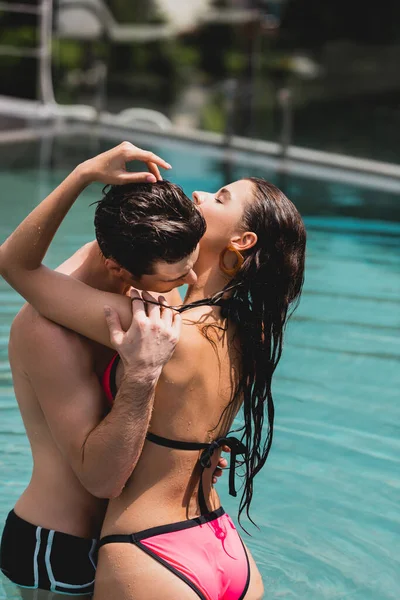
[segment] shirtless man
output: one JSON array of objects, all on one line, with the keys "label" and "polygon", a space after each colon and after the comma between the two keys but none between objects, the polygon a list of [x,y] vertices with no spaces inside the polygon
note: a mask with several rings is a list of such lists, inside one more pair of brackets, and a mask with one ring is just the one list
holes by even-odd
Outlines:
[{"label": "shirtless man", "polygon": [[[43,318],[30,305],[25,305],[12,323],[9,354],[16,396],[31,446],[34,464],[31,481],[7,519],[1,546],[1,568],[4,574],[20,586],[23,598],[53,598],[53,591],[76,597],[92,594],[95,569],[95,551],[108,499],[119,495],[135,466],[142,448],[150,416],[148,403],[141,401],[149,395],[140,375],[156,361],[162,366],[171,356],[178,336],[179,319],[165,320],[156,357],[154,351],[152,315],[148,316],[145,330],[138,331],[133,321],[130,333],[138,345],[138,352],[130,364],[131,375],[121,387],[112,408],[109,412],[100,380],[113,352]],[[174,305],[182,303],[176,286],[196,281],[192,268],[198,253],[198,242],[204,231],[204,222],[190,201],[176,185],[166,183],[152,186],[129,186],[136,182],[162,180],[157,167],[170,168],[167,162],[126,142],[102,155],[108,167],[107,181],[116,183],[96,209],[96,242],[88,243],[57,269],[101,290],[127,294],[132,286],[165,294],[165,302]],[[125,172],[125,163],[132,160],[146,161],[151,174]],[[115,315],[109,314],[108,319],[112,339]],[[63,193],[63,183],[52,194]],[[150,234],[153,227],[158,227],[157,237]],[[135,290],[132,299],[141,298]],[[76,196],[83,190],[76,186]],[[223,458],[219,466],[227,465]]]}]

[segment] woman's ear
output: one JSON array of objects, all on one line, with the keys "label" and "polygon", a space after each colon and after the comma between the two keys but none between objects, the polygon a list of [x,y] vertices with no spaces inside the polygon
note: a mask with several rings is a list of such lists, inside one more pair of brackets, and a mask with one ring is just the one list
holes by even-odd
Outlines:
[{"label": "woman's ear", "polygon": [[231,245],[240,252],[244,252],[255,246],[258,240],[257,234],[253,232],[245,232],[239,236],[235,236],[231,241]]}]

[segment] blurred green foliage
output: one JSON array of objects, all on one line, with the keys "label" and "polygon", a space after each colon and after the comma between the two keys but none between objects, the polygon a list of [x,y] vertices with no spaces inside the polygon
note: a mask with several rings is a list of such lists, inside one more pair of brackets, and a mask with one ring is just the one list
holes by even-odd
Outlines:
[{"label": "blurred green foliage", "polygon": [[60,68],[71,69],[75,68],[81,65],[82,63],[84,52],[84,48],[82,44],[74,40],[60,40],[55,42],[53,50],[53,54],[56,66]]},{"label": "blurred green foliage", "polygon": [[105,0],[105,4],[107,5],[117,22],[146,23],[163,23],[165,20],[162,15],[156,2],[152,0],[136,0],[128,2],[127,0]]},{"label": "blurred green foliage", "polygon": [[202,129],[214,132],[225,132],[227,125],[224,98],[221,96],[214,96],[212,100],[204,107],[201,116],[200,125]]},{"label": "blurred green foliage", "polygon": [[0,44],[9,45],[20,47],[30,47],[34,48],[37,41],[37,37],[35,29],[30,26],[24,25],[26,26],[22,26],[11,29],[5,28],[6,27],[0,29]]}]

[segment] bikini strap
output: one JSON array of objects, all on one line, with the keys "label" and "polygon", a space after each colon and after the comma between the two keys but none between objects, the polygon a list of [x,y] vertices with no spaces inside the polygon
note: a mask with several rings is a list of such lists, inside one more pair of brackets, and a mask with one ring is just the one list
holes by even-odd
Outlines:
[{"label": "bikini strap", "polygon": [[173,440],[159,436],[155,434],[147,432],[146,439],[158,445],[179,450],[203,450],[199,460],[202,469],[199,486],[198,495],[200,509],[202,514],[208,513],[208,509],[204,494],[202,482],[202,477],[204,470],[211,467],[211,460],[214,452],[223,446],[228,446],[231,451],[229,474],[229,494],[236,497],[237,493],[235,487],[235,475],[236,461],[237,455],[246,455],[246,446],[239,440],[232,436],[219,438],[210,443],[202,443]]},{"label": "bikini strap", "polygon": [[236,459],[238,455],[246,455],[246,446],[241,441],[231,435],[230,437],[221,437],[211,443],[202,453],[200,459],[200,463],[203,469],[211,467],[211,458],[215,451],[223,446],[228,446],[231,450],[230,464],[229,471],[229,495],[236,497],[237,493],[235,487],[235,475]]},{"label": "bikini strap", "polygon": [[211,445],[208,443],[188,442],[184,441],[173,440],[159,436],[155,434],[148,432],[146,436],[146,439],[158,445],[170,448],[181,450],[200,450],[207,449]]},{"label": "bikini strap", "polygon": [[106,397],[110,405],[112,405],[116,394],[116,389],[115,378],[117,366],[120,358],[117,352],[112,358],[103,374],[101,381]]}]

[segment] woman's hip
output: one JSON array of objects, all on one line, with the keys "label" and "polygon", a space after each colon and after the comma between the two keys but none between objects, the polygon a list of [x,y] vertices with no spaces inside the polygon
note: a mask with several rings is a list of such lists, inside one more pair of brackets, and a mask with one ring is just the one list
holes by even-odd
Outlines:
[{"label": "woman's hip", "polygon": [[[180,595],[175,597],[189,598],[196,597],[205,600],[222,597],[228,600],[237,600],[244,598],[249,584],[250,574],[248,558],[240,537],[232,521],[221,507],[215,510],[195,518],[150,528],[137,532],[105,536],[100,541],[95,600],[99,600],[115,586],[124,590],[124,598],[136,598],[142,587],[147,585],[148,569],[152,572],[154,577],[153,586],[166,586],[162,597],[167,599],[166,591],[172,599],[177,592],[176,586],[185,590],[185,596]],[[135,589],[135,595],[129,595]],[[144,595],[137,597],[150,598]],[[221,590],[225,590],[223,597]]]}]

